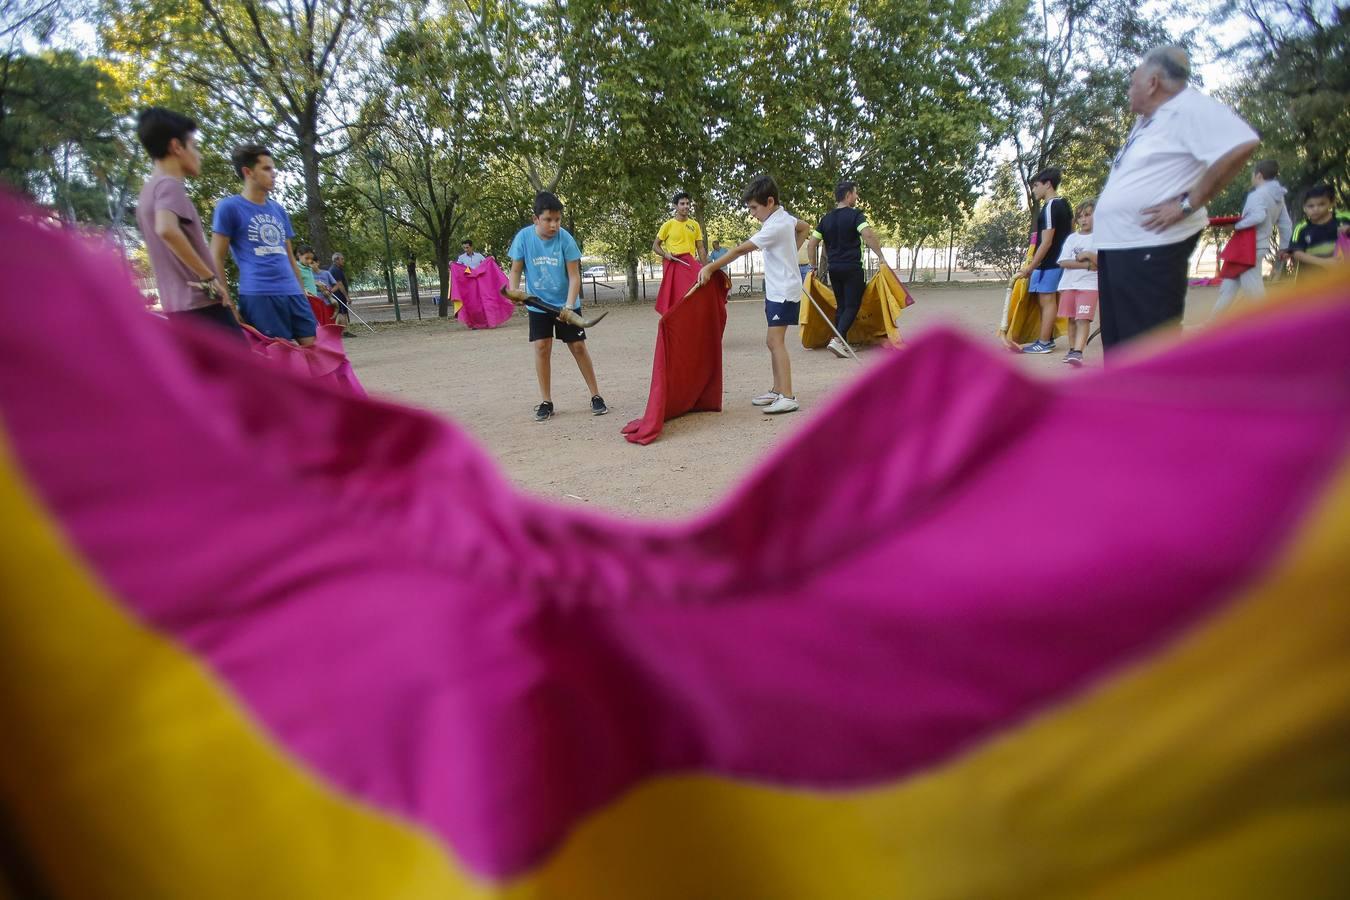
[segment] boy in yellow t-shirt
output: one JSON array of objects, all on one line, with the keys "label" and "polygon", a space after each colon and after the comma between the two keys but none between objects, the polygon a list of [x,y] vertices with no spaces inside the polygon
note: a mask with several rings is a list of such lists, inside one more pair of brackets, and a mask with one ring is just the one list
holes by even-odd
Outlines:
[{"label": "boy in yellow t-shirt", "polygon": [[673,197],[675,216],[662,225],[652,246],[653,252],[666,259],[674,260],[683,255],[695,256],[702,265],[708,261],[705,241],[700,225],[690,217],[691,202],[688,193],[680,192]]}]

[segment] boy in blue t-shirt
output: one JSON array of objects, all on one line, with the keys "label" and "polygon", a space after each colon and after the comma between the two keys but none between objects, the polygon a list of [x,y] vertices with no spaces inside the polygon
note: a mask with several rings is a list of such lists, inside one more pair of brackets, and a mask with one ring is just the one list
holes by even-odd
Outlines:
[{"label": "boy in blue t-shirt", "polygon": [[306,298],[304,284],[292,246],[294,231],[286,211],[268,196],[275,183],[276,171],[270,152],[259,144],[237,146],[232,155],[232,163],[243,184],[242,192],[223,199],[215,208],[212,225],[212,250],[219,271],[224,272],[226,249],[232,254],[239,272],[238,303],[240,311],[248,323],[270,337],[293,340],[302,345],[313,344],[317,324]]},{"label": "boy in blue t-shirt", "polygon": [[[509,249],[512,264],[509,275],[509,290],[518,292],[523,271],[528,294],[565,309],[580,310],[580,250],[572,235],[561,227],[562,203],[551,192],[538,192],[534,202],[534,224],[521,229],[514,237]],[[555,313],[528,303],[529,339],[535,350],[535,369],[542,401],[535,409],[535,420],[542,422],[552,417],[554,410],[551,394],[551,350],[554,336],[563,341],[571,352],[590,392],[593,415],[603,415],[609,411],[600,395],[592,361],[586,348],[586,335],[583,327],[559,321]]]}]

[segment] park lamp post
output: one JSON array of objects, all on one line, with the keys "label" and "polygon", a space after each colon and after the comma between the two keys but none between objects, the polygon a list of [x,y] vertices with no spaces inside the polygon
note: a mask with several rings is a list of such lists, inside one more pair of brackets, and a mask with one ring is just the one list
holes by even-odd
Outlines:
[{"label": "park lamp post", "polygon": [[385,246],[384,268],[388,297],[394,308],[396,321],[401,323],[401,312],[393,279],[391,266],[392,250],[387,225],[387,217],[385,201],[382,189],[382,170],[385,160],[383,154],[377,147],[368,151],[368,159],[376,176],[377,192],[379,200],[383,235]]}]

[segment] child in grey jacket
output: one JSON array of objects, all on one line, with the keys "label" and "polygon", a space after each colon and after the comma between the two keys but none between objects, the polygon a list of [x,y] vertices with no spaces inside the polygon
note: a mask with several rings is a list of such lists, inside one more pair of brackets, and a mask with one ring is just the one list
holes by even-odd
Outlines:
[{"label": "child in grey jacket", "polygon": [[1218,300],[1214,309],[1216,315],[1227,309],[1240,291],[1253,298],[1260,297],[1265,293],[1262,270],[1269,246],[1272,228],[1279,228],[1279,249],[1288,246],[1292,233],[1292,222],[1284,201],[1287,189],[1278,182],[1278,163],[1273,160],[1263,160],[1254,166],[1251,179],[1252,189],[1246,197],[1241,218],[1234,226],[1235,231],[1255,227],[1257,252],[1255,265],[1235,278],[1226,278],[1221,282]]}]

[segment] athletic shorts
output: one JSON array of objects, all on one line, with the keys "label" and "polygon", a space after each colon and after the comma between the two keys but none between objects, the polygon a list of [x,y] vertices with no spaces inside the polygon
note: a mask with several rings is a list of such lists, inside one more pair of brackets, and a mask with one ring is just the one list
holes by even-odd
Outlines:
[{"label": "athletic shorts", "polygon": [[1064,270],[1057,266],[1049,269],[1037,269],[1032,272],[1028,289],[1029,293],[1052,293],[1056,292]]},{"label": "athletic shorts", "polygon": [[529,326],[529,342],[547,339],[556,338],[566,344],[586,341],[585,330],[580,327],[560,322],[551,314],[541,313],[531,309],[527,309]]},{"label": "athletic shorts", "polygon": [[265,295],[239,294],[238,303],[245,320],[257,330],[270,337],[291,340],[314,337],[317,329],[317,323],[305,294],[283,295]]},{"label": "athletic shorts", "polygon": [[1095,316],[1098,303],[1098,292],[1083,290],[1065,290],[1060,293],[1058,316],[1071,319],[1091,321]]},{"label": "athletic shorts", "polygon": [[800,311],[800,301],[773,302],[766,299],[765,304],[765,310],[766,320],[769,327],[785,326],[798,324]]}]

